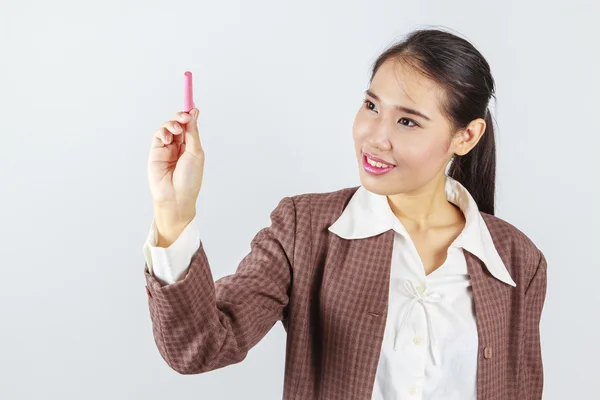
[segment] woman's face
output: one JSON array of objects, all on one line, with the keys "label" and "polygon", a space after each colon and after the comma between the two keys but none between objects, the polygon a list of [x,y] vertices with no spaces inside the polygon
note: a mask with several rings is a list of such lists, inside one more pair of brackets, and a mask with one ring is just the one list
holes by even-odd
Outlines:
[{"label": "woman's face", "polygon": [[[384,195],[403,193],[411,193],[429,183],[436,177],[445,175],[445,168],[456,149],[456,144],[451,134],[450,122],[442,115],[438,104],[443,95],[440,89],[429,79],[402,63],[394,60],[385,61],[376,73],[366,93],[364,102],[356,115],[353,126],[353,136],[359,167],[361,184],[370,191]],[[381,175],[375,175],[365,171],[366,154],[386,161],[394,166],[388,172]]]}]

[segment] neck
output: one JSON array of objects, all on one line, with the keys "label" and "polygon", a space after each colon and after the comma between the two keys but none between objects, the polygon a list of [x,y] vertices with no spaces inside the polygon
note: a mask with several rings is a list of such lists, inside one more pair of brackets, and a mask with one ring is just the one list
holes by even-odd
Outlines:
[{"label": "neck", "polygon": [[448,201],[445,191],[445,184],[446,178],[445,173],[442,172],[431,181],[417,190],[409,193],[402,193],[386,196],[392,211],[397,217],[409,232],[413,232],[426,231],[433,228],[451,225],[464,218],[462,211],[456,206]]}]

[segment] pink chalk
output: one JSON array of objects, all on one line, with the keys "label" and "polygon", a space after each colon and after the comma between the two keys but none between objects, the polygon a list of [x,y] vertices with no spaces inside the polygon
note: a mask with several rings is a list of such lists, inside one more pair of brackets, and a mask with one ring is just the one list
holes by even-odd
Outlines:
[{"label": "pink chalk", "polygon": [[184,109],[183,111],[187,112],[191,111],[194,107],[193,96],[192,77],[192,73],[190,71],[186,71],[184,75]]}]

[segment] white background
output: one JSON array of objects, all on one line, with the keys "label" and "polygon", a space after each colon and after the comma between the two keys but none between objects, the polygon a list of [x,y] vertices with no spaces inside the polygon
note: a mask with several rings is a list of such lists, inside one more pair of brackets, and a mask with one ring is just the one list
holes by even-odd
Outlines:
[{"label": "white background", "polygon": [[471,41],[489,61],[496,81],[498,102],[492,108],[497,120],[498,170],[497,215],[526,232],[548,259],[548,293],[541,325],[545,378],[545,399],[591,399],[600,391],[596,364],[600,354],[598,307],[600,201],[598,116],[600,9],[597,1],[307,1],[31,1],[1,0],[0,5],[0,380],[1,399],[279,399],[282,393],[286,334],[279,322],[242,363],[201,375],[183,376],[171,370],[161,358],[153,340],[144,284],[142,247],[152,220],[152,206],[146,176],[146,163],[152,132],[182,107],[183,72],[194,72],[195,99],[200,111],[201,138],[206,154],[204,181],[198,204],[199,227],[216,278],[234,272],[255,233],[269,222],[269,214],[282,197],[301,193],[331,191],[360,184],[351,135],[352,120],[367,87],[371,64],[384,48],[416,28],[437,27],[453,30]]}]

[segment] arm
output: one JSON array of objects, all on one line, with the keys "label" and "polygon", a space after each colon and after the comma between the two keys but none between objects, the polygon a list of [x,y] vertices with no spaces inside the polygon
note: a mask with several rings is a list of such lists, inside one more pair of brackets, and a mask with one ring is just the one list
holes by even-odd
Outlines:
[{"label": "arm", "polygon": [[196,223],[196,217],[194,217],[175,241],[167,247],[162,247],[158,246],[158,232],[156,223],[153,219],[149,234],[143,248],[145,260],[150,274],[154,276],[162,284],[171,284],[183,278],[187,272],[191,259],[198,249],[200,242],[199,234]]},{"label": "arm", "polygon": [[235,273],[224,277],[214,283],[207,256],[201,243],[193,256],[187,273],[184,278],[172,284],[162,284],[145,267],[145,275],[149,292],[149,305],[154,338],[160,353],[170,367],[183,374],[202,373],[242,361],[250,350],[272,327],[277,321],[282,319],[289,300],[288,295],[291,279],[296,223],[295,205],[291,198],[285,196],[271,214],[271,225],[260,230],[251,241],[251,250],[242,260]]},{"label": "arm", "polygon": [[543,384],[543,370],[540,337],[540,323],[541,315],[546,295],[547,281],[547,264],[544,255],[540,252],[540,256],[536,270],[530,283],[525,293],[525,318],[524,343],[522,349],[520,365],[520,393],[524,398],[532,400],[538,400],[542,399]]}]

